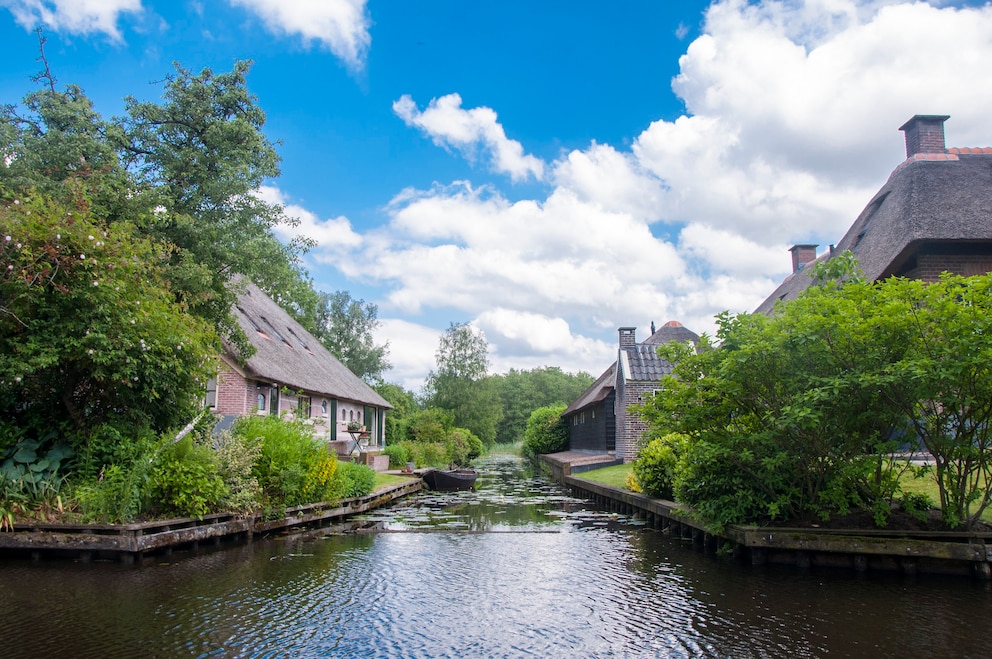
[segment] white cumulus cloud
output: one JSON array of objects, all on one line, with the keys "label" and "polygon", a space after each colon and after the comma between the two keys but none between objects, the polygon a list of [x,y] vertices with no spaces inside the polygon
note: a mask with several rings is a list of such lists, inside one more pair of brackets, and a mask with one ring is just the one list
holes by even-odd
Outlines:
[{"label": "white cumulus cloud", "polygon": [[352,69],[364,68],[365,59],[371,43],[370,27],[371,20],[366,9],[366,0],[228,0],[232,5],[244,7],[261,18],[269,30],[276,34],[299,35],[305,43],[316,41],[346,63]]},{"label": "white cumulus cloud", "polygon": [[538,180],[544,177],[544,161],[534,156],[525,154],[520,143],[507,137],[495,111],[487,107],[463,109],[461,95],[454,93],[431,100],[427,108],[420,111],[410,95],[404,95],[393,104],[393,110],[408,125],[417,127],[433,139],[436,144],[454,149],[472,161],[481,153],[489,157],[494,171],[509,174],[513,181],[526,179],[531,176]]},{"label": "white cumulus cloud", "polygon": [[0,6],[6,7],[13,15],[16,22],[27,29],[33,29],[41,25],[56,31],[83,34],[103,33],[115,41],[123,41],[118,26],[118,21],[123,13],[139,13],[143,11],[141,0],[0,0]]}]

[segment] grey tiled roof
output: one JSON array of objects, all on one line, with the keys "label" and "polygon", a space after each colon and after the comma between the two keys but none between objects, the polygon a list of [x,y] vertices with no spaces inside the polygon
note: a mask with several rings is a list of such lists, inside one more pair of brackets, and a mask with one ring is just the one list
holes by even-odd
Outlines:
[{"label": "grey tiled roof", "polygon": [[[919,154],[909,158],[897,167],[836,246],[835,255],[849,250],[857,257],[861,269],[869,279],[881,279],[896,273],[921,244],[992,242],[992,149],[952,149],[945,153]],[[776,290],[756,309],[755,313],[770,313],[778,300],[791,300],[812,283],[805,269],[788,276]],[[816,260],[821,261],[830,257],[828,252]]]},{"label": "grey tiled roof", "polygon": [[[245,287],[233,311],[240,326],[256,351],[244,367],[249,375],[260,380],[273,382],[297,390],[304,390],[334,398],[382,408],[393,408],[388,402],[340,362],[313,336],[253,283],[238,279]],[[225,342],[225,349],[233,354],[231,346]]]},{"label": "grey tiled roof", "polygon": [[659,345],[643,343],[631,347],[627,347],[620,351],[620,357],[624,362],[624,371],[627,381],[647,381],[658,382],[664,376],[672,372],[672,364],[659,356],[657,350]]}]

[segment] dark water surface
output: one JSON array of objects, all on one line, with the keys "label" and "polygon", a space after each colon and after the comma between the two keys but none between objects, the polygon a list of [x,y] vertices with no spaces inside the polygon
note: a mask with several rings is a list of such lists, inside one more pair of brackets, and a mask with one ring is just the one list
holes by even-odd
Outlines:
[{"label": "dark water surface", "polygon": [[472,493],[417,495],[367,517],[365,533],[265,541],[140,567],[103,564],[0,562],[0,657],[991,657],[992,588],[965,578],[905,577],[752,567],[698,553],[688,544],[622,518],[593,511],[551,483],[529,476],[517,459],[496,456],[481,464],[480,489]]}]

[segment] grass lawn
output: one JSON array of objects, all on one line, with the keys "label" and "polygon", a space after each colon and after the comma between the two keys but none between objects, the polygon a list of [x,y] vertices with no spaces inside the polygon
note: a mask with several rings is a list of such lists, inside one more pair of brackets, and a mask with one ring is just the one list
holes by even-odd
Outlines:
[{"label": "grass lawn", "polygon": [[376,472],[375,484],[373,490],[373,491],[377,491],[397,485],[403,484],[411,480],[411,476],[403,476],[381,472]]},{"label": "grass lawn", "polygon": [[[903,492],[917,494],[923,494],[927,496],[935,507],[939,507],[940,500],[938,487],[933,475],[931,474],[921,478],[915,478],[908,474],[904,474],[900,481],[900,484]],[[992,508],[987,508],[983,513],[980,519],[986,522],[992,523]]]},{"label": "grass lawn", "polygon": [[626,489],[625,484],[628,473],[632,471],[632,465],[628,463],[623,465],[616,465],[574,474],[575,477],[620,489]]}]

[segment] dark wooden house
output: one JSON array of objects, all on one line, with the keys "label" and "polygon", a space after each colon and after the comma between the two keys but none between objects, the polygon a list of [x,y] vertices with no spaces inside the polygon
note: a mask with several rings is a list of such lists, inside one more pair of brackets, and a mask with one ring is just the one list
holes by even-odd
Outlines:
[{"label": "dark wooden house", "polygon": [[641,403],[658,388],[661,378],[671,372],[671,364],[657,355],[658,346],[672,341],[698,343],[699,336],[676,321],[669,321],[642,343],[636,342],[636,327],[619,327],[619,343],[616,361],[562,413],[569,428],[569,450],[614,453],[616,458],[628,462],[632,461],[640,447],[641,439],[646,426],[641,418],[630,410],[631,406]]}]

